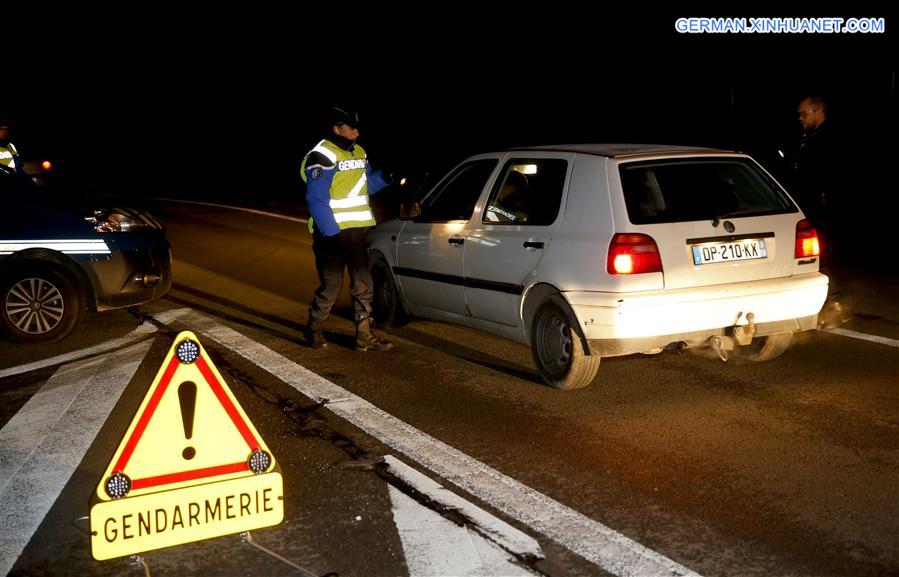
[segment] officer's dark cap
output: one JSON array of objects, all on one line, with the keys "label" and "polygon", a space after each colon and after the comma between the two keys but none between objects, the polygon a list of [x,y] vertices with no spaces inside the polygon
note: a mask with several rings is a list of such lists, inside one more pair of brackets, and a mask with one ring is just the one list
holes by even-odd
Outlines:
[{"label": "officer's dark cap", "polygon": [[335,106],[330,109],[331,125],[340,125],[344,124],[349,126],[352,128],[359,128],[359,118],[357,112],[340,107]]}]

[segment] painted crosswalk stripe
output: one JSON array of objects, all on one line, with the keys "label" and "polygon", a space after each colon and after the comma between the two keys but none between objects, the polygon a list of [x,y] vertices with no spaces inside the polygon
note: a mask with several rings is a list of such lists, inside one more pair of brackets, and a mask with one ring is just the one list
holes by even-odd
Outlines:
[{"label": "painted crosswalk stripe", "polygon": [[514,562],[508,553],[467,526],[459,526],[432,510],[420,504],[393,486],[389,486],[389,495],[395,523],[403,549],[410,577],[443,577],[449,575],[456,577],[529,577],[537,574]]},{"label": "painted crosswalk stripe", "polygon": [[7,575],[77,467],[152,344],[146,341],[115,352],[60,367],[38,392],[0,430],[0,524],[0,575]]},{"label": "painted crosswalk stripe", "polygon": [[[146,337],[156,332],[156,328],[152,323],[144,322],[125,336],[100,343],[96,345],[33,362],[4,369],[0,369],[0,378],[16,375],[73,361],[114,350]],[[190,310],[185,308],[166,310],[155,317],[166,324],[170,323]]]},{"label": "painted crosswalk stripe", "polygon": [[594,520],[515,480],[383,411],[370,403],[263,345],[201,314],[191,313],[183,319],[195,331],[223,345],[317,402],[325,402],[330,411],[508,516],[537,531],[614,575],[634,577],[697,576],[695,572]]},{"label": "painted crosswalk stripe", "polygon": [[444,488],[439,484],[391,455],[385,455],[384,461],[392,473],[421,494],[427,496],[432,502],[437,503],[446,508],[453,509],[471,521],[492,540],[507,550],[518,555],[536,558],[544,558],[543,553],[537,541],[487,512]]}]

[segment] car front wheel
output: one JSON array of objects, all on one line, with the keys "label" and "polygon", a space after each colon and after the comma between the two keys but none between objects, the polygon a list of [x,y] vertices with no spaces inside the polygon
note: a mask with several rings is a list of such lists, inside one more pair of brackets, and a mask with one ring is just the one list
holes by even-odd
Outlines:
[{"label": "car front wheel", "polygon": [[388,264],[383,258],[375,257],[371,265],[371,272],[373,287],[373,296],[372,303],[374,319],[377,323],[394,326],[400,326],[406,323],[408,319],[392,273]]},{"label": "car front wheel", "polygon": [[546,383],[555,388],[568,390],[585,387],[593,381],[598,371],[601,357],[597,355],[587,355],[580,338],[577,334],[575,317],[566,304],[556,297],[543,304],[538,310],[533,321],[531,335],[532,354],[540,374]]},{"label": "car front wheel", "polygon": [[0,284],[0,294],[2,301],[0,308],[0,325],[5,333],[13,340],[24,343],[49,343],[59,341],[68,335],[77,325],[81,317],[82,309],[76,289],[65,275],[53,269],[30,268],[18,271],[6,277]]}]

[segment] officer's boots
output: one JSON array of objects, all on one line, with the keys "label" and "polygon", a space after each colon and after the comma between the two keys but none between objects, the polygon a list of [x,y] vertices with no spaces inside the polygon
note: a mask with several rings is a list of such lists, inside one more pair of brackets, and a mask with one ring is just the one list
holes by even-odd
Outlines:
[{"label": "officer's boots", "polygon": [[376,334],[372,326],[371,318],[367,317],[356,322],[356,340],[355,347],[357,351],[390,351],[394,346],[391,342],[381,338]]},{"label": "officer's boots", "polygon": [[307,326],[304,332],[304,335],[309,346],[314,349],[323,348],[327,348],[327,343],[325,339],[323,329],[324,321],[313,319],[310,317],[307,323]]}]

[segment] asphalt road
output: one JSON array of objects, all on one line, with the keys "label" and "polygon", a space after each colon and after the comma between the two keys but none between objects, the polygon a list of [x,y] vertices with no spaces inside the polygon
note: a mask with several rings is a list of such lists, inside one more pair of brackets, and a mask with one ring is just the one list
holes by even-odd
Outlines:
[{"label": "asphalt road", "polygon": [[[311,350],[301,343],[306,306],[316,285],[309,235],[301,222],[207,206],[164,204],[154,210],[166,225],[173,246],[175,287],[165,300],[135,310],[94,315],[64,344],[26,349],[0,341],[0,370],[122,336],[163,311],[189,307],[193,312],[168,324],[159,322],[132,379],[11,570],[14,575],[139,573],[127,560],[91,561],[77,518],[87,514],[87,501],[179,328],[194,330],[208,319],[309,370],[403,422],[561,505],[621,534],[669,560],[702,575],[899,575],[899,349],[898,286],[847,275],[841,278],[842,329],[893,339],[884,344],[821,331],[801,335],[781,359],[759,364],[733,359],[723,364],[711,351],[684,351],[603,360],[598,378],[586,389],[563,392],[542,385],[526,347],[460,327],[420,320],[385,331],[397,346],[389,353],[358,353],[352,350],[353,331],[345,292],[326,330],[332,345],[326,350]],[[254,533],[258,541],[318,575],[419,575],[398,520],[392,487],[404,487],[380,461],[384,455],[398,455],[396,444],[359,424],[349,424],[339,410],[300,394],[278,371],[254,362],[256,352],[213,338],[214,329],[199,336],[284,470],[286,523]],[[554,534],[540,509],[516,519],[501,502],[439,476],[407,454],[405,462],[539,542],[544,560],[519,557],[516,565],[546,575],[606,575],[606,571],[576,547],[579,537]],[[154,574],[302,574],[233,536],[145,554]],[[0,378],[0,425],[6,425],[55,373],[52,367]]]}]

